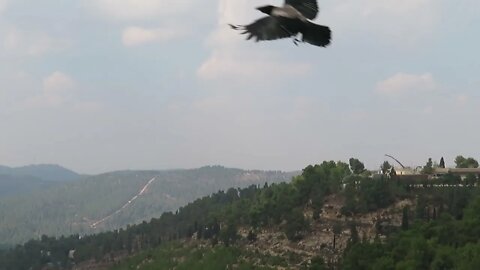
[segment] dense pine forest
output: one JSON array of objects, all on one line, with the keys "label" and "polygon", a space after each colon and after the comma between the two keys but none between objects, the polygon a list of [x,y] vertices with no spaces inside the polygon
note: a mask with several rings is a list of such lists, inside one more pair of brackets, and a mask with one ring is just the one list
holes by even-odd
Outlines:
[{"label": "dense pine forest", "polygon": [[[245,188],[231,188],[194,201],[176,211],[162,214],[159,218],[123,229],[92,235],[75,235],[57,238],[44,236],[0,253],[0,269],[107,269],[226,269],[274,269],[280,266],[293,269],[480,269],[480,261],[477,256],[480,251],[480,200],[477,176],[469,176],[468,184],[456,185],[464,182],[460,177],[448,174],[437,179],[416,179],[403,180],[397,176],[384,174],[374,175],[366,170],[361,162],[356,159],[350,159],[349,163],[329,161],[303,169],[302,174],[293,178],[291,182],[249,186]],[[333,246],[326,245],[302,258],[292,252],[289,256],[261,253],[246,248],[253,243],[259,242],[263,231],[276,231],[289,242],[299,244],[314,233],[316,226],[327,222],[322,215],[331,206],[325,203],[332,197],[342,198],[338,218],[329,231],[333,237]],[[374,236],[360,233],[358,217],[390,207],[400,201],[413,202],[401,208],[401,226],[390,226],[381,220],[374,222]],[[335,243],[343,232],[347,230],[348,240],[343,248],[336,247]],[[432,187],[431,181],[449,186],[441,188]],[[383,168],[390,166],[384,163]]]},{"label": "dense pine forest", "polygon": [[[150,171],[120,171],[85,177],[74,181],[52,184],[44,188],[38,187],[43,183],[49,184],[53,182],[32,180],[20,181],[19,177],[14,178],[10,177],[0,176],[0,196],[4,188],[8,190],[25,190],[23,194],[0,197],[0,243],[7,245],[21,244],[33,238],[39,238],[43,235],[56,236],[78,234],[82,235],[114,230],[125,227],[129,224],[138,224],[145,220],[160,216],[163,212],[174,211],[192,201],[217,191],[227,189],[231,187],[246,187],[253,184],[260,184],[290,181],[292,176],[299,173],[289,173],[277,171],[240,170],[218,166],[208,166],[202,168],[186,170]],[[29,188],[30,192],[25,191]]]}]

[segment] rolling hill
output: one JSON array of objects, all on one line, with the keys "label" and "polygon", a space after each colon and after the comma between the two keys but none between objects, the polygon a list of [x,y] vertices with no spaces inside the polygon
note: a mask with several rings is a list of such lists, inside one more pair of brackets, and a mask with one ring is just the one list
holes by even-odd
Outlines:
[{"label": "rolling hill", "polygon": [[23,176],[29,176],[33,177],[38,178],[45,181],[62,182],[66,182],[76,180],[82,176],[73,171],[58,165],[48,164],[42,164],[40,165],[31,165],[13,168],[5,166],[0,166],[0,175]]},{"label": "rolling hill", "polygon": [[[20,269],[74,269],[79,270],[136,269],[299,269],[479,269],[480,233],[480,196],[477,179],[468,185],[464,185],[461,178],[451,175],[443,176],[434,180],[440,186],[432,185],[432,181],[419,178],[412,181],[402,181],[400,177],[384,175],[373,177],[367,172],[351,169],[346,163],[330,161],[305,168],[301,175],[294,177],[291,182],[260,186],[252,185],[245,188],[222,191],[197,199],[173,213],[167,212],[149,222],[129,226],[125,229],[83,236],[75,235],[57,238],[45,236],[8,250],[0,250],[0,270]],[[152,189],[157,175],[148,180],[130,202],[136,200]]]},{"label": "rolling hill", "polygon": [[45,189],[52,186],[54,183],[43,180],[35,177],[29,176],[0,175],[0,198],[8,196],[13,196],[15,195],[29,193],[33,191],[38,190]]},{"label": "rolling hill", "polygon": [[58,165],[30,165],[25,167],[12,168],[4,166],[0,166],[0,198],[8,196],[15,196],[23,194],[28,194],[35,191],[47,189],[56,185],[77,180],[81,178],[82,176],[70,170]]},{"label": "rolling hill", "polygon": [[37,238],[44,234],[56,236],[74,234],[87,234],[124,227],[128,224],[135,224],[158,216],[167,211],[175,211],[180,207],[196,199],[210,194],[219,190],[225,190],[232,187],[244,187],[254,184],[259,185],[289,181],[295,173],[287,173],[276,171],[248,171],[214,166],[196,169],[186,170],[152,171],[121,171],[97,175],[55,186],[23,196],[0,199],[0,243],[7,244],[17,244],[32,238]]}]

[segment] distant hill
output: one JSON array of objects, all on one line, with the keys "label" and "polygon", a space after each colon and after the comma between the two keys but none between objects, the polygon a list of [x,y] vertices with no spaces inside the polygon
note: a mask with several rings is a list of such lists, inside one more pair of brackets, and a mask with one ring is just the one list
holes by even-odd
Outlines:
[{"label": "distant hill", "polygon": [[76,180],[82,176],[75,172],[58,165],[43,164],[41,165],[30,165],[21,167],[13,168],[8,167],[4,166],[0,166],[0,175],[21,176],[28,176],[37,178],[45,181],[62,182],[66,182]]},{"label": "distant hill", "polygon": [[[480,229],[480,192],[478,178],[463,182],[461,178],[454,175],[446,175],[434,180],[418,178],[411,182],[388,176],[372,177],[366,172],[356,173],[347,163],[328,161],[318,165],[308,166],[292,182],[260,186],[252,185],[242,189],[229,189],[200,198],[172,213],[165,213],[149,222],[133,225],[124,230],[118,230],[80,237],[76,235],[58,238],[45,236],[10,250],[0,251],[0,270],[20,269],[74,269],[81,270],[104,269],[136,269],[140,270],[159,269],[273,269],[342,269],[347,270],[370,269],[480,269]],[[139,193],[147,194],[153,191],[155,185],[164,181],[163,176],[176,176],[174,183],[184,182],[194,188],[203,186],[207,178],[221,176],[225,179],[245,181],[252,176],[258,180],[269,172],[248,172],[215,167],[188,171],[160,172],[146,183]],[[110,175],[115,179],[124,174],[140,179],[155,172],[124,172]],[[198,186],[187,180],[193,175]],[[431,186],[433,180],[442,187]]]},{"label": "distant hill", "polygon": [[28,194],[32,192],[45,189],[66,182],[70,182],[81,178],[82,176],[72,171],[57,165],[30,165],[16,168],[12,168],[4,166],[0,166],[0,198],[8,196],[16,196],[24,194]]},{"label": "distant hill", "polygon": [[6,175],[0,174],[0,198],[7,196],[13,196],[15,195],[29,193],[36,190],[45,189],[52,186],[54,183],[30,176],[24,176]]},{"label": "distant hill", "polygon": [[86,234],[123,227],[129,224],[135,224],[156,217],[167,211],[174,211],[192,201],[220,190],[225,190],[232,187],[245,187],[253,184],[259,185],[289,181],[296,173],[288,173],[277,171],[250,171],[226,168],[219,166],[210,166],[197,169],[185,170],[153,171],[121,171],[92,176],[33,192],[27,196],[20,196],[0,199],[0,243],[13,244],[22,242],[32,238],[37,238],[43,234],[51,235]]}]

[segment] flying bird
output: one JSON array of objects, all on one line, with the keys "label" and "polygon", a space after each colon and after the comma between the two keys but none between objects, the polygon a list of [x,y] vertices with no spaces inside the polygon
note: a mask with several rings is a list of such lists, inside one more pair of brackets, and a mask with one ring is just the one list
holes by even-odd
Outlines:
[{"label": "flying bird", "polygon": [[[299,42],[305,42],[317,46],[325,47],[330,44],[331,38],[331,31],[329,27],[313,23],[311,20],[315,19],[319,11],[318,5],[316,0],[285,0],[284,6],[280,7],[270,5],[259,7],[256,9],[268,15],[268,16],[259,19],[248,25],[235,25],[229,24],[233,29],[243,31],[242,34],[247,34],[247,40],[254,38],[255,41],[272,40],[294,37],[293,42],[297,47]],[[296,37],[299,33],[303,34],[301,40]]]}]

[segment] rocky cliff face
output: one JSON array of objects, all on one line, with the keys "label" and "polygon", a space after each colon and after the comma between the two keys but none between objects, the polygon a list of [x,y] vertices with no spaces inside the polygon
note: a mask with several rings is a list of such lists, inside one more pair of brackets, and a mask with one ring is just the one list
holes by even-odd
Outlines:
[{"label": "rocky cliff face", "polygon": [[[385,233],[393,229],[400,228],[402,220],[402,211],[405,206],[413,206],[414,202],[410,200],[404,200],[398,201],[390,207],[373,212],[347,217],[340,214],[340,210],[343,205],[343,198],[335,195],[326,198],[325,203],[318,219],[312,219],[312,210],[306,209],[304,215],[311,220],[309,231],[304,233],[304,237],[300,241],[296,242],[289,241],[281,231],[275,229],[259,231],[257,235],[257,241],[251,243],[245,244],[245,249],[267,255],[284,257],[298,256],[297,261],[308,263],[313,257],[319,256],[323,257],[326,262],[335,262],[343,253],[349,242],[352,238],[352,224],[356,224],[355,225],[359,239],[367,239],[372,241],[377,237],[381,239],[385,239]],[[239,231],[243,238],[247,237],[249,230],[245,229]],[[287,269],[300,269],[302,262],[297,265],[290,265]],[[339,226],[340,232],[334,235],[334,226]]]},{"label": "rocky cliff face", "polygon": [[[282,266],[275,265],[274,269],[302,269],[315,257],[321,256],[327,264],[334,264],[342,255],[352,238],[353,223],[359,239],[367,239],[372,241],[376,238],[383,239],[388,231],[397,229],[401,226],[402,218],[402,211],[405,206],[413,207],[415,203],[411,200],[405,200],[397,201],[389,207],[373,212],[347,217],[340,214],[345,199],[338,195],[333,195],[326,198],[320,216],[314,219],[312,210],[307,208],[304,212],[305,217],[310,221],[310,229],[303,233],[303,238],[297,242],[288,240],[281,229],[282,224],[271,228],[256,231],[256,241],[248,241],[248,235],[252,228],[239,228],[240,239],[235,245],[245,252],[241,260],[250,262],[258,267],[273,267],[260,258],[282,258]],[[92,269],[99,270],[108,269],[129,256],[125,253],[111,255],[98,261],[88,261],[75,266],[74,270],[83,270]],[[181,245],[192,250],[204,249],[208,250],[213,248],[210,241],[196,239],[195,234],[191,239],[183,240]],[[148,262],[142,261],[136,268],[143,270],[142,266],[146,264],[156,264],[150,258]]]}]

